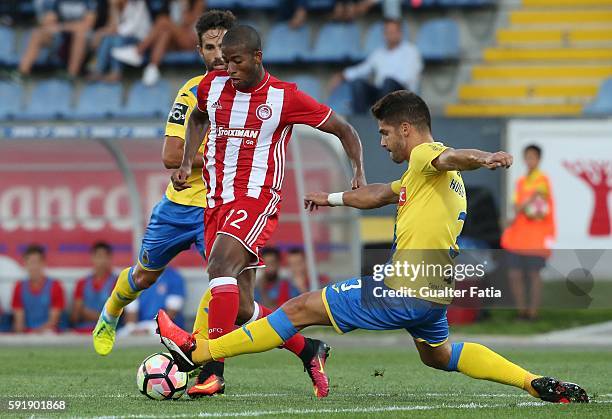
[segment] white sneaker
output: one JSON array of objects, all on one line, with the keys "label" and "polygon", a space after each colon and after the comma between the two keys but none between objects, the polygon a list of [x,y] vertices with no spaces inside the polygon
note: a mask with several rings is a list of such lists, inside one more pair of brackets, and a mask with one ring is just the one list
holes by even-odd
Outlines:
[{"label": "white sneaker", "polygon": [[123,47],[119,47],[111,49],[111,56],[117,60],[123,63],[136,67],[142,65],[144,58],[141,54],[139,54],[136,46],[127,46]]},{"label": "white sneaker", "polygon": [[147,86],[151,86],[155,84],[159,81],[161,75],[159,70],[157,66],[153,64],[148,64],[144,71],[142,80],[143,84]]}]

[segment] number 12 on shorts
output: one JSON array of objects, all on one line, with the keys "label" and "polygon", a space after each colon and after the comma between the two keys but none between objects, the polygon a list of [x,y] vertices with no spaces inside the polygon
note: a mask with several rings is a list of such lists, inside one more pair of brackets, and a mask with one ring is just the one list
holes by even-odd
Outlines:
[{"label": "number 12 on shorts", "polygon": [[228,214],[223,225],[223,228],[234,215],[236,215],[236,218],[234,220],[230,221],[230,226],[234,228],[239,230],[241,229],[240,224],[242,222],[247,218],[248,214],[245,210],[241,209],[239,210],[231,209],[231,210]]}]

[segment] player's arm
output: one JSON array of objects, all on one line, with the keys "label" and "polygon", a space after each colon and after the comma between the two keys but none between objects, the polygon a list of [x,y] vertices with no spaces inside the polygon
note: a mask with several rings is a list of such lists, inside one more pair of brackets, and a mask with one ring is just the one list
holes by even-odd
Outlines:
[{"label": "player's arm", "polygon": [[21,309],[13,309],[13,332],[18,333],[23,333],[25,330],[25,314],[24,309],[20,308]]},{"label": "player's arm", "polygon": [[[166,169],[177,169],[181,166],[185,145],[185,140],[182,138],[174,136],[165,136],[162,152],[162,159]],[[203,157],[201,152],[197,152],[192,164],[192,169],[203,168]]]},{"label": "player's arm", "polygon": [[304,201],[305,209],[312,211],[316,209],[320,206],[347,206],[359,209],[372,209],[381,207],[390,204],[396,204],[399,200],[399,195],[394,192],[391,184],[370,184],[354,190],[337,193],[315,192],[306,194]]},{"label": "player's arm", "polygon": [[187,184],[187,180],[190,175],[194,160],[196,156],[205,134],[210,126],[209,118],[207,113],[200,110],[199,107],[195,107],[191,113],[188,121],[183,155],[180,167],[173,173],[171,178],[175,189],[179,191],[186,189],[191,186]]},{"label": "player's arm", "polygon": [[318,127],[319,130],[332,134],[339,138],[347,155],[350,159],[354,174],[351,184],[353,189],[367,185],[363,163],[362,145],[357,131],[342,117],[332,112],[328,120]]},{"label": "player's arm", "polygon": [[481,168],[487,168],[493,170],[497,168],[509,168],[513,162],[513,156],[503,151],[492,153],[475,149],[457,149],[447,148],[437,157],[430,163],[439,171],[462,171],[473,170]]}]

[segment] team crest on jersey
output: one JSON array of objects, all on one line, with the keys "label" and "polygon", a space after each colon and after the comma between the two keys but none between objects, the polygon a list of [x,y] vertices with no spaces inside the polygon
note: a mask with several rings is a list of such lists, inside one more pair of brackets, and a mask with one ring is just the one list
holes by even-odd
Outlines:
[{"label": "team crest on jersey", "polygon": [[256,110],[256,117],[262,121],[269,120],[272,115],[272,109],[269,105],[265,104],[262,104],[258,106]]},{"label": "team crest on jersey", "polygon": [[399,197],[398,205],[401,206],[402,206],[407,202],[406,199],[406,187],[402,187],[400,190]]}]

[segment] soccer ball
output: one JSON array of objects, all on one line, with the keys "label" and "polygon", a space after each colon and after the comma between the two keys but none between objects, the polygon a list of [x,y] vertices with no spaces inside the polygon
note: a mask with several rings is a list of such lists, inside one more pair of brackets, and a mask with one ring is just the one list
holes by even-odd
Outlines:
[{"label": "soccer ball", "polygon": [[525,215],[530,219],[535,220],[539,220],[544,218],[548,215],[549,211],[549,207],[547,201],[538,194],[535,198],[533,198],[529,204],[525,206],[524,211]]},{"label": "soccer ball", "polygon": [[137,385],[140,392],[149,398],[159,400],[178,399],[183,395],[186,389],[188,380],[188,374],[179,370],[169,353],[156,353],[146,358],[138,368],[137,377]]}]

